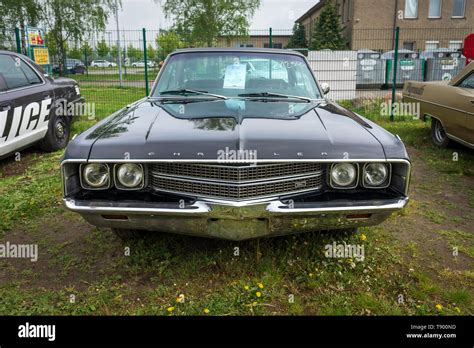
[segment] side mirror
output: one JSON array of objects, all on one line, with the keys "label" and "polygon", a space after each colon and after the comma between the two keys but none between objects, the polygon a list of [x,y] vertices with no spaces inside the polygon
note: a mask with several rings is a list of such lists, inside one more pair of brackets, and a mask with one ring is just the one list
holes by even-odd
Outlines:
[{"label": "side mirror", "polygon": [[326,83],[321,83],[321,85],[320,85],[324,95],[328,94],[330,90],[330,86]]}]

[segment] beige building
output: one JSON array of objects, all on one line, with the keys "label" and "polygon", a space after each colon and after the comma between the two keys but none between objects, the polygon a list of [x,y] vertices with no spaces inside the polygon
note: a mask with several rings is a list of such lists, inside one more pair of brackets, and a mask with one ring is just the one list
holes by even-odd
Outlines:
[{"label": "beige building", "polygon": [[[244,37],[228,37],[222,36],[218,38],[217,43],[217,47],[229,47],[227,48],[242,47],[269,48],[270,38],[269,34],[263,34],[259,35],[251,35]],[[291,29],[284,34],[279,33],[276,31],[272,36],[272,48],[284,48],[288,43],[291,36]],[[269,32],[266,29],[265,32]]]},{"label": "beige building", "polygon": [[474,0],[322,0],[321,0],[295,21],[304,25],[310,42],[313,31],[314,24],[326,4],[331,1],[337,4],[341,22],[344,27],[344,35],[351,49],[358,49],[365,48],[381,50],[388,50],[393,48],[394,36],[394,28],[400,26],[400,47],[413,50],[422,50],[446,47],[456,49],[460,48],[463,40],[469,33],[474,32]]}]

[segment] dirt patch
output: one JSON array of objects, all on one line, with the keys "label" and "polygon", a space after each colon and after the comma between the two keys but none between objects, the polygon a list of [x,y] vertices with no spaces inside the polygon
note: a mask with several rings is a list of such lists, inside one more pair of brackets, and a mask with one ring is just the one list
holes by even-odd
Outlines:
[{"label": "dirt patch", "polygon": [[41,153],[33,149],[29,149],[19,153],[20,158],[13,154],[5,159],[0,160],[0,178],[3,178],[11,176],[17,176],[22,175],[34,164],[41,159]]},{"label": "dirt patch", "polygon": [[121,251],[122,247],[119,241],[107,230],[98,230],[81,219],[65,212],[44,220],[33,229],[18,229],[10,231],[1,239],[0,243],[37,245],[38,251],[38,258],[35,263],[28,259],[18,259],[12,258],[0,260],[0,284],[16,283],[28,288],[35,287],[50,289],[63,288],[69,286],[79,290],[88,287],[89,284],[99,280],[105,276],[116,273],[114,268],[118,257],[124,255]]},{"label": "dirt patch", "polygon": [[395,224],[393,219],[386,222],[382,225],[386,230],[391,231],[394,237],[401,242],[402,255],[409,265],[423,266],[423,271],[427,271],[432,276],[441,279],[441,272],[446,269],[463,271],[470,269],[473,261],[471,257],[460,252],[455,257],[453,246],[439,232],[459,230],[469,233],[473,233],[474,217],[474,209],[469,206],[469,192],[465,190],[459,190],[458,187],[464,187],[469,188],[474,187],[474,177],[460,177],[455,186],[446,181],[446,175],[435,171],[424,162],[419,151],[409,147],[408,151],[412,159],[413,169],[410,193],[411,202],[408,208],[409,214],[395,218]]}]

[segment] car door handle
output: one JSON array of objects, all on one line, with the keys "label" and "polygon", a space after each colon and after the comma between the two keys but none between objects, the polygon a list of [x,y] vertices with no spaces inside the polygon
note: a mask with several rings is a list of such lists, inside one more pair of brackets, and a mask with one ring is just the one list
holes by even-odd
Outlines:
[{"label": "car door handle", "polygon": [[11,104],[7,103],[3,104],[0,104],[0,111],[9,111],[11,108]]}]

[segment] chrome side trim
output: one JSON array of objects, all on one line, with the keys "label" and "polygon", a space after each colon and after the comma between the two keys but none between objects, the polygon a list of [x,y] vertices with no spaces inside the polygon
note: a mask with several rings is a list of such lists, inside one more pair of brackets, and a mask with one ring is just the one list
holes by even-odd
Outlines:
[{"label": "chrome side trim", "polygon": [[446,134],[448,137],[449,138],[466,146],[472,149],[474,149],[474,144],[472,144],[457,137],[451,134],[447,133]]},{"label": "chrome side trim", "polygon": [[[474,115],[474,113],[459,109],[451,107],[433,102],[417,98],[410,95],[406,95],[406,97],[422,102],[440,107],[446,109],[448,109],[454,111],[463,113],[469,115]],[[453,85],[452,87],[454,87]]]}]

